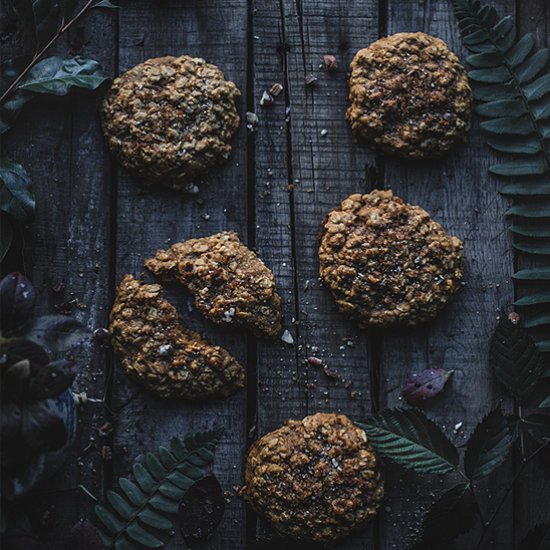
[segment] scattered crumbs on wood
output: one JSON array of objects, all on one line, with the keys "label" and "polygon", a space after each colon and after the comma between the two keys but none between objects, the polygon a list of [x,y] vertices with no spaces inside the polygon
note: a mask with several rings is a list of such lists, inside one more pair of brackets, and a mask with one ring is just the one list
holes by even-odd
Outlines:
[{"label": "scattered crumbs on wood", "polygon": [[338,68],[338,64],[336,59],[334,55],[330,54],[327,54],[323,56],[323,58],[326,70],[329,72],[333,72],[337,70]]},{"label": "scattered crumbs on wood", "polygon": [[291,345],[295,344],[294,343],[294,339],[291,333],[286,329],[285,329],[281,337],[281,340],[285,343]]}]

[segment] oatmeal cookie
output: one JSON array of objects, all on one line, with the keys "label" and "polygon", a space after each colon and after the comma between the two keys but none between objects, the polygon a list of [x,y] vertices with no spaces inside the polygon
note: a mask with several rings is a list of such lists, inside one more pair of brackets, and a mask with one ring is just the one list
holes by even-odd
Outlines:
[{"label": "oatmeal cookie", "polygon": [[211,236],[190,240],[172,245],[168,250],[159,250],[155,257],[145,261],[145,267],[165,282],[179,282],[186,286],[194,296],[196,308],[209,319],[218,324],[229,323],[250,329],[256,336],[272,338],[276,337],[282,332],[282,321],[281,300],[276,291],[273,273],[258,257],[241,242],[236,232],[223,232]]},{"label": "oatmeal cookie", "polygon": [[181,191],[215,165],[227,159],[231,151],[230,141],[241,122],[234,103],[241,94],[234,83],[225,79],[219,68],[200,59],[184,55],[180,57],[165,57],[150,59],[134,67],[115,79],[102,105],[101,111],[103,131],[109,147],[125,168],[148,184],[161,184]]},{"label": "oatmeal cookie", "polygon": [[379,40],[357,53],[351,64],[350,91],[349,97],[351,104],[347,112],[347,118],[355,135],[365,140],[368,144],[385,153],[412,159],[418,159],[438,156],[449,150],[455,143],[465,139],[470,127],[472,108],[472,95],[466,71],[455,54],[451,52],[442,40],[421,32],[396,34]]},{"label": "oatmeal cookie", "polygon": [[240,493],[256,511],[266,517],[280,534],[305,541],[325,542],[342,538],[376,514],[384,494],[383,484],[378,456],[368,442],[366,433],[351,422],[345,415],[318,413],[298,421],[291,420],[285,425],[259,439],[250,449],[245,466],[245,484]]},{"label": "oatmeal cookie", "polygon": [[242,366],[226,351],[220,347],[211,345],[198,334],[183,327],[174,307],[163,298],[160,285],[143,283],[126,274],[119,286],[115,302],[110,314],[110,331],[114,349],[123,367],[130,376],[140,382],[148,389],[163,397],[179,397],[191,400],[203,397],[215,397],[228,396],[244,386],[245,372]]},{"label": "oatmeal cookie", "polygon": [[341,311],[358,320],[362,326],[414,325],[433,318],[459,289],[462,276],[462,243],[458,238],[448,236],[440,225],[422,208],[405,203],[390,190],[376,190],[364,195],[355,194],[343,201],[339,207],[329,213],[323,225],[319,253],[321,279],[331,291]]}]

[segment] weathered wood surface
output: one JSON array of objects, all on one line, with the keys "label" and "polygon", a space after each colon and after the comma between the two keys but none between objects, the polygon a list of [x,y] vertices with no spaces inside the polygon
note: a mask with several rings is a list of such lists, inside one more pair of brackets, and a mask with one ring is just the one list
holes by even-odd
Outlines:
[{"label": "weathered wood surface", "polygon": [[[218,328],[189,308],[189,297],[175,286],[166,290],[187,323],[233,353],[248,369],[247,390],[223,402],[189,405],[158,400],[128,381],[107,351],[96,343],[83,348],[78,389],[106,399],[105,406],[90,404],[84,409],[74,457],[82,457],[81,466],[74,460],[44,489],[40,510],[55,502],[54,524],[42,536],[54,549],[63,531],[80,517],[92,517],[93,500],[75,487],[82,484],[100,500],[119,475],[127,475],[132,461],[184,431],[222,424],[226,431],[216,456],[214,470],[230,496],[222,526],[205,549],[242,549],[272,535],[233,492],[242,482],[243,461],[248,443],[285,422],[318,411],[340,411],[358,420],[383,407],[400,405],[399,391],[408,374],[432,365],[455,370],[451,388],[426,411],[458,443],[463,443],[475,424],[502,396],[486,369],[486,348],[499,308],[508,306],[515,297],[511,276],[515,261],[504,215],[507,201],[497,193],[499,182],[488,176],[487,167],[494,161],[475,122],[469,142],[441,161],[411,164],[378,158],[353,140],[346,120],[348,66],[355,52],[383,34],[421,30],[442,37],[459,55],[464,55],[449,2],[441,0],[228,0],[126,1],[118,14],[92,14],[68,39],[74,49],[97,59],[115,75],[149,57],[185,53],[200,56],[218,65],[242,90],[239,113],[256,112],[260,122],[251,135],[242,123],[230,160],[200,183],[200,195],[182,198],[166,191],[144,191],[107,156],[90,94],[29,107],[1,151],[26,165],[34,181],[38,206],[37,219],[28,233],[24,266],[40,292],[40,311],[74,299],[74,313],[92,328],[105,326],[115,286],[125,273],[141,274],[144,259],[172,242],[225,230],[236,230],[274,271],[284,306],[285,326],[294,337],[294,345],[254,339],[241,332]],[[447,230],[465,241],[466,286],[435,322],[413,330],[365,333],[339,314],[329,294],[318,281],[317,234],[324,215],[352,192],[365,192],[377,187],[389,187],[408,201],[425,207]],[[387,497],[379,517],[369,527],[331,549],[404,549],[416,533],[424,509],[454,480],[413,476],[396,467],[387,466]],[[510,550],[533,524],[547,519],[548,501],[540,482],[539,464],[533,464],[522,487],[515,487],[523,505],[515,505],[512,493],[483,547]],[[494,3],[502,14],[517,12],[522,30],[535,30],[540,46],[548,40],[548,9],[544,0],[529,3],[500,0]],[[517,460],[488,481],[487,496],[488,509],[519,468]],[[258,105],[262,92],[278,81],[285,89],[270,108]],[[340,69],[328,74],[322,65],[326,53],[336,55]],[[318,358],[339,374],[338,380],[326,376],[308,357]],[[100,439],[96,427],[108,419],[115,428],[109,439]],[[479,532],[461,540],[461,548],[473,548]],[[16,50],[15,36],[1,46],[6,55]],[[311,72],[319,79],[314,87],[305,87],[303,78]],[[112,447],[113,460],[101,460],[101,447]],[[184,548],[178,533],[166,547]],[[50,288],[62,280],[66,289],[57,295]]]}]

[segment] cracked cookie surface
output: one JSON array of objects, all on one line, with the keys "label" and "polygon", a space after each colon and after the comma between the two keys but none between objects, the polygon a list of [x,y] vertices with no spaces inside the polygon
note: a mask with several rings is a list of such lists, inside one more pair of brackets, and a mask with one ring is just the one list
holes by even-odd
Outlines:
[{"label": "cracked cookie surface", "polygon": [[275,338],[282,332],[281,300],[276,291],[274,276],[270,269],[260,260],[256,254],[245,246],[235,232],[223,232],[207,237],[193,239],[172,245],[168,250],[159,250],[155,257],[146,261],[144,266],[164,282],[178,282],[186,286],[194,296],[196,308],[207,318],[218,324],[226,323],[244,327],[261,337]]},{"label": "cracked cookie surface", "polygon": [[362,326],[387,326],[396,324],[413,325],[434,318],[459,288],[462,277],[462,243],[458,238],[448,236],[439,223],[435,222],[425,210],[405,203],[390,190],[376,190],[367,195],[354,194],[343,201],[340,206],[329,213],[323,225],[319,253],[321,278],[332,293],[341,311],[358,320]]},{"label": "cracked cookie surface", "polygon": [[183,327],[175,309],[163,296],[160,285],[144,283],[126,274],[118,288],[116,299],[110,314],[110,330],[113,347],[126,373],[143,384],[146,388],[163,397],[179,397],[191,400],[203,397],[226,397],[244,386],[245,372],[242,366],[223,348],[211,345],[198,334]]},{"label": "cracked cookie surface", "polygon": [[376,514],[380,505],[384,492],[379,460],[376,453],[368,442],[366,433],[350,421],[346,416],[328,413],[317,413],[299,421],[291,420],[280,428],[264,436],[254,443],[249,452],[245,468],[245,485],[241,490],[241,495],[283,535],[306,541],[324,542],[342,538]]},{"label": "cracked cookie surface", "polygon": [[385,153],[412,159],[418,159],[439,156],[464,139],[470,128],[472,108],[472,95],[466,71],[455,54],[451,52],[442,40],[424,33],[400,33],[380,39],[357,53],[351,64],[350,91],[349,97],[351,104],[347,112],[347,118],[355,135],[363,139],[371,146]]},{"label": "cracked cookie surface", "polygon": [[118,158],[124,167],[142,180],[144,184],[159,184],[178,190],[185,190],[189,184],[202,176],[213,166],[227,159],[232,149],[230,141],[241,122],[234,103],[241,94],[233,82],[226,80],[219,68],[200,59],[184,55],[180,57],[163,57],[150,59],[132,68],[114,80],[101,107],[103,131],[110,149]]}]

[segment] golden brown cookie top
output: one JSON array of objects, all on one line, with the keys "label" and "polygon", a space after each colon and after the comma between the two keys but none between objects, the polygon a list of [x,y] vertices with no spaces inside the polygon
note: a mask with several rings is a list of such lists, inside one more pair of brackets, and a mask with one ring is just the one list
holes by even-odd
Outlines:
[{"label": "golden brown cookie top", "polygon": [[466,71],[455,54],[451,52],[442,40],[424,33],[399,33],[380,39],[357,53],[351,64],[350,91],[349,97],[351,104],[346,115],[355,134],[372,146],[386,153],[413,159],[438,156],[449,150],[455,143],[464,139],[470,127],[472,107],[472,96]]},{"label": "golden brown cookie top", "polygon": [[375,452],[368,442],[365,432],[353,424],[346,416],[328,413],[316,413],[300,421],[290,420],[282,427],[262,437],[251,447],[247,459],[245,473],[245,484],[240,494],[281,533],[298,539],[320,542],[333,540],[346,536],[351,531],[376,514],[384,493],[379,461]]},{"label": "golden brown cookie top", "polygon": [[235,84],[227,80],[219,68],[200,59],[184,55],[179,57],[170,56],[150,59],[132,68],[114,80],[101,108],[103,131],[110,149],[117,156],[124,167],[148,184],[156,183],[178,190],[184,190],[188,184],[204,174],[210,168],[228,158],[231,151],[230,141],[237,129],[240,121],[235,104],[240,93]]},{"label": "golden brown cookie top", "polygon": [[223,232],[207,237],[193,239],[172,245],[168,250],[159,250],[155,257],[146,261],[144,265],[163,281],[169,282],[177,281],[185,285],[194,296],[197,309],[209,319],[218,324],[231,324],[251,329],[257,336],[274,338],[280,334],[282,329],[281,299],[276,291],[274,276],[270,269],[260,260],[256,254],[245,246],[235,232]]},{"label": "golden brown cookie top", "polygon": [[462,277],[462,243],[458,238],[448,236],[440,225],[422,208],[405,203],[390,190],[376,190],[366,195],[354,194],[343,201],[340,206],[329,213],[323,225],[319,253],[321,279],[331,291],[341,311],[356,319],[364,326],[387,326],[395,324],[413,325],[433,318],[459,288]]},{"label": "golden brown cookie top", "polygon": [[243,367],[223,348],[211,345],[198,334],[183,327],[174,307],[163,298],[160,285],[143,283],[126,274],[119,286],[114,304],[110,314],[110,330],[113,347],[123,367],[129,375],[140,382],[148,389],[163,397],[179,397],[192,400],[204,397],[215,397],[228,396],[244,386],[245,374]]}]

